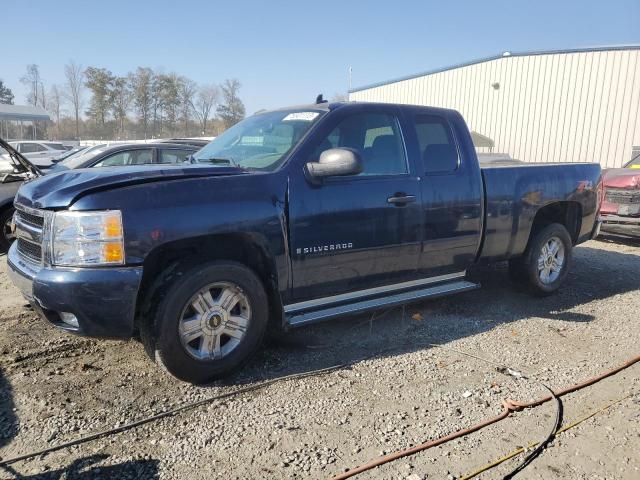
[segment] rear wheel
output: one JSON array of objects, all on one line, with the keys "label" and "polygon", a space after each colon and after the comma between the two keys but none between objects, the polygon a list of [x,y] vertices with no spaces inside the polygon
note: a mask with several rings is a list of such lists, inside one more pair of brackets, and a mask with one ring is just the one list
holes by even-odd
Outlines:
[{"label": "rear wheel", "polygon": [[519,283],[525,284],[532,293],[544,296],[555,292],[564,282],[570,266],[572,249],[572,243],[569,233],[562,224],[551,224],[538,232],[531,239],[523,256],[517,259],[513,259],[509,263],[510,276]]},{"label": "rear wheel", "polygon": [[268,321],[268,305],[266,293],[258,277],[248,267],[232,262],[213,262],[176,275],[174,281],[157,296],[161,298],[157,306],[153,320],[141,326],[141,336],[149,353],[176,378],[194,383],[203,383],[228,375],[241,367],[261,344]]},{"label": "rear wheel", "polygon": [[0,224],[2,227],[2,231],[0,235],[0,252],[7,252],[11,244],[15,239],[15,235],[12,228],[12,219],[14,212],[13,207],[10,207],[0,212]]}]

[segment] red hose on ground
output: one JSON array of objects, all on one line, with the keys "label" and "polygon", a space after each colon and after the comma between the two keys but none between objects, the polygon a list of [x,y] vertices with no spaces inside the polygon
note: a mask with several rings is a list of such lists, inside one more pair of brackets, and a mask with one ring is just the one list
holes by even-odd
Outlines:
[{"label": "red hose on ground", "polygon": [[[506,418],[514,411],[519,411],[524,409],[538,406],[554,398],[550,395],[530,402],[520,402],[509,399],[503,400],[503,406],[504,410],[498,416],[488,419],[473,426],[433,440],[402,450],[380,457],[365,464],[336,475],[331,480],[343,480],[352,477],[361,473],[390,462],[428,449],[445,443],[449,441],[477,431]],[[610,376],[614,375],[640,361],[640,355],[630,359],[616,368],[610,370],[567,388],[554,393],[558,397],[560,397],[594,384]]]}]

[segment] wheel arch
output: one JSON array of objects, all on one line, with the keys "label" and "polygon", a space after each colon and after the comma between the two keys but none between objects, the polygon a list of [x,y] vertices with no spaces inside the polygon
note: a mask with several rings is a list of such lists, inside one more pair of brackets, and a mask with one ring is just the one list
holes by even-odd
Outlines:
[{"label": "wheel arch", "polygon": [[577,243],[581,228],[582,220],[582,205],[576,201],[557,201],[546,204],[537,211],[534,217],[528,238],[528,243],[540,231],[550,224],[557,223],[563,225],[567,230],[574,245]]},{"label": "wheel arch", "polygon": [[261,280],[265,289],[269,303],[269,321],[276,323],[281,322],[283,311],[282,301],[278,289],[278,276],[275,262],[266,245],[266,241],[258,234],[244,232],[241,233],[218,234],[178,240],[158,246],[145,257],[143,265],[143,276],[137,298],[136,317],[136,326],[150,318],[154,306],[153,296],[163,285],[170,281],[177,271],[183,271],[210,261],[223,260],[240,263],[253,271]]}]

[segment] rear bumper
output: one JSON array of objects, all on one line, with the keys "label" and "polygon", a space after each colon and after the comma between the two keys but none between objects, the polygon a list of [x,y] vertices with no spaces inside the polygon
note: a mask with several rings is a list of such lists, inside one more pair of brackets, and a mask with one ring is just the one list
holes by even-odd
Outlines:
[{"label": "rear bumper", "polygon": [[601,232],[607,232],[616,234],[640,237],[640,217],[636,217],[613,215],[601,214],[599,219],[602,223],[601,228]]},{"label": "rear bumper", "polygon": [[[107,268],[87,268],[67,269],[36,266],[24,261],[17,253],[15,242],[8,252],[8,267],[9,276],[14,284],[30,302],[41,317],[62,329],[87,336],[127,338],[133,334],[136,302],[142,274],[142,267]],[[62,321],[61,312],[70,313],[76,317],[78,326],[74,326]]]}]

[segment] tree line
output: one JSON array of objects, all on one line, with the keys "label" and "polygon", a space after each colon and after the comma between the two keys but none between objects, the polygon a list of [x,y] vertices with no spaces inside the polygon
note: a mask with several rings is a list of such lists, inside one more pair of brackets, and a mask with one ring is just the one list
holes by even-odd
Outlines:
[{"label": "tree line", "polygon": [[[44,108],[52,118],[52,124],[38,126],[38,136],[62,140],[89,138],[109,140],[160,138],[184,136],[214,136],[245,118],[245,107],[239,96],[241,85],[237,79],[226,79],[220,84],[199,84],[185,76],[174,73],[166,73],[142,66],[124,75],[118,75],[105,68],[91,66],[85,67],[72,61],[64,66],[64,85],[53,84],[47,89],[37,64],[29,64],[20,80],[27,90],[26,99],[28,104]],[[14,94],[0,79],[0,103],[14,103]]]}]

